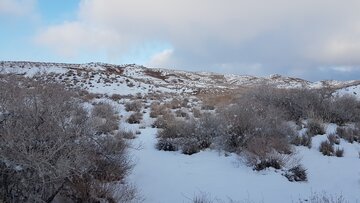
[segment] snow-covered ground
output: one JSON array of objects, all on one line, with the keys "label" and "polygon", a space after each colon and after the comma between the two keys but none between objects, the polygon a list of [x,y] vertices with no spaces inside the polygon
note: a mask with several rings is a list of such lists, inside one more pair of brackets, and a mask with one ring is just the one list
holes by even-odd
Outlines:
[{"label": "snow-covered ground", "polygon": [[[231,200],[243,202],[298,202],[306,199],[314,193],[320,194],[325,193],[335,197],[342,196],[350,202],[360,202],[360,161],[359,156],[360,144],[350,144],[342,139],[339,147],[345,149],[344,157],[327,157],[322,155],[317,148],[322,140],[327,139],[327,135],[319,135],[313,138],[313,144],[311,149],[304,147],[296,147],[297,155],[303,165],[307,168],[308,182],[290,182],[278,171],[271,169],[258,172],[248,167],[234,154],[226,156],[222,153],[215,150],[207,150],[189,156],[176,152],[166,152],[155,149],[157,129],[151,128],[141,129],[141,133],[133,142],[133,146],[141,146],[140,149],[135,149],[131,151],[136,165],[130,178],[138,188],[146,203],[175,203],[190,202],[194,196],[205,194],[211,198],[226,201]],[[328,126],[328,134],[335,130],[334,124]]]},{"label": "snow-covered ground", "polygon": [[335,93],[339,94],[341,96],[347,94],[353,95],[359,97],[360,97],[360,85],[354,85],[356,86],[352,86],[340,89]]}]

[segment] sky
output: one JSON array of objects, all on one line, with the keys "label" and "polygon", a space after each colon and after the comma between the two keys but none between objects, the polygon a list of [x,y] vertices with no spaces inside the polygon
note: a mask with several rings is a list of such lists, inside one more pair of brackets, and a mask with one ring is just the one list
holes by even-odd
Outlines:
[{"label": "sky", "polygon": [[150,0],[17,0],[0,0],[0,60],[16,60],[77,63],[99,62],[119,64],[134,63],[151,67],[168,68],[193,71],[205,71],[245,75],[266,76],[274,74],[304,78],[312,81],[329,79],[340,80],[349,80],[360,79],[360,0],[292,0]]}]

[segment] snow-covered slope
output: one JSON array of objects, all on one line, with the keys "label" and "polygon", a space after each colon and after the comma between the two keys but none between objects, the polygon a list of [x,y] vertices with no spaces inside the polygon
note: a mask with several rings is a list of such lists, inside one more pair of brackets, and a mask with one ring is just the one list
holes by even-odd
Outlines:
[{"label": "snow-covered slope", "polygon": [[49,80],[59,81],[63,82],[69,86],[75,86],[80,87],[94,93],[118,94],[123,95],[140,93],[145,94],[160,92],[181,94],[185,93],[196,94],[201,92],[212,93],[219,93],[237,89],[240,87],[245,87],[263,84],[268,84],[283,88],[320,88],[324,87],[336,89],[349,88],[353,86],[360,85],[360,81],[348,81],[344,82],[334,81],[326,81],[312,82],[297,78],[285,77],[276,74],[269,77],[259,77],[228,74],[224,75],[220,74],[200,72],[192,72],[164,69],[152,69],[133,64],[117,65],[99,63],[77,64],[52,63],[32,62],[18,62],[4,61],[0,63],[0,71],[10,73],[23,74],[30,77],[40,76],[41,74]]}]

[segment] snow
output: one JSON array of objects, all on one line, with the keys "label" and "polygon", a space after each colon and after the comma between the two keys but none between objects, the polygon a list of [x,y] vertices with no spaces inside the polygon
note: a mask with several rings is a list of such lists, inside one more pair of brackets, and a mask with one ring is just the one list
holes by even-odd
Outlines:
[{"label": "snow", "polygon": [[336,94],[338,94],[340,96],[347,94],[353,95],[359,98],[360,98],[360,85],[354,85],[356,86],[352,86],[340,89],[337,92],[336,90]]},{"label": "snow", "polygon": [[[313,137],[313,146],[310,150],[306,147],[296,147],[297,155],[302,158],[301,162],[307,169],[309,182],[290,182],[278,171],[270,169],[265,171],[257,172],[248,167],[234,154],[227,156],[217,151],[211,150],[206,150],[190,156],[175,152],[167,152],[155,150],[156,136],[157,130],[152,128],[141,129],[141,135],[134,141],[134,145],[142,145],[141,150],[131,150],[136,164],[130,179],[139,187],[140,192],[148,203],[187,202],[196,195],[204,193],[222,200],[232,199],[237,201],[266,202],[296,202],[309,196],[314,193],[325,193],[333,195],[343,195],[349,202],[360,202],[360,160],[357,154],[360,149],[360,144],[351,144],[341,139],[340,147],[345,149],[344,157],[325,157],[318,150],[319,143],[326,138],[326,134]],[[329,133],[337,127],[332,124],[327,127]]]}]

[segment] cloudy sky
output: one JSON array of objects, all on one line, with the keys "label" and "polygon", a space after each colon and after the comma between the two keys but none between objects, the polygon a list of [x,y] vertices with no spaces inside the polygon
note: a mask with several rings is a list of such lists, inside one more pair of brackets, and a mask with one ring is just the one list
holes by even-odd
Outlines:
[{"label": "cloudy sky", "polygon": [[360,0],[354,0],[240,0],[87,0],[63,0],[59,1],[41,0],[0,0],[0,60],[23,60],[85,63],[83,62],[103,62],[120,64],[127,63],[135,63],[153,67],[171,68],[198,71],[206,71],[264,76],[276,73],[289,76],[301,77],[310,80],[337,79],[337,80],[360,79]]}]

